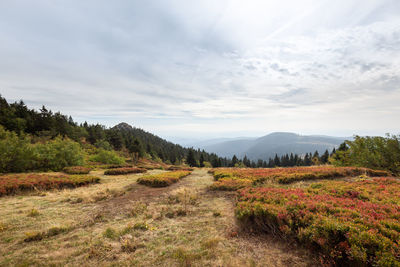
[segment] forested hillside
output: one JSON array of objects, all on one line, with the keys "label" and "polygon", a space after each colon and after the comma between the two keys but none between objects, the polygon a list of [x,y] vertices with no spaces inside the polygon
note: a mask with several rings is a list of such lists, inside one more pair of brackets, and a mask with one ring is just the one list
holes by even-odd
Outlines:
[{"label": "forested hillside", "polygon": [[59,112],[53,112],[44,106],[39,111],[28,108],[22,100],[14,103],[8,103],[6,99],[0,96],[0,124],[5,130],[16,133],[20,138],[29,136],[32,143],[43,142],[56,139],[57,136],[70,139],[82,145],[89,144],[101,149],[106,150],[125,151],[131,153],[137,153],[141,157],[150,157],[155,160],[160,160],[167,163],[174,164],[180,164],[188,157],[193,161],[188,164],[195,165],[200,165],[206,162],[214,162],[214,165],[227,163],[227,159],[222,159],[213,154],[208,153],[190,148],[185,148],[179,145],[167,141],[155,135],[138,128],[133,127],[125,123],[121,123],[111,128],[98,124],[90,124],[86,122],[79,124],[70,116],[65,115]]}]

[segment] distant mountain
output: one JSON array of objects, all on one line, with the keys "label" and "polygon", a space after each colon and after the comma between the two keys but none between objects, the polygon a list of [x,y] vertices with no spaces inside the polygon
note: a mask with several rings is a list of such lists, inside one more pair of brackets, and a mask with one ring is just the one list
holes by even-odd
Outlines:
[{"label": "distant mountain", "polygon": [[187,143],[186,146],[191,147],[197,148],[201,148],[215,145],[227,142],[230,142],[246,140],[249,141],[257,139],[256,137],[238,137],[236,138],[219,138],[204,140],[199,141],[190,143]]},{"label": "distant mountain", "polygon": [[316,135],[299,135],[294,133],[280,132],[275,132],[259,138],[243,138],[213,143],[204,142],[204,145],[199,144],[199,148],[211,153],[215,153],[220,156],[225,157],[231,157],[236,154],[240,159],[246,155],[249,159],[254,160],[262,159],[266,160],[275,156],[275,154],[281,155],[288,153],[295,153],[301,155],[310,152],[314,153],[317,149],[318,153],[323,153],[327,148],[330,152],[335,147],[339,146],[344,140],[351,138]]}]

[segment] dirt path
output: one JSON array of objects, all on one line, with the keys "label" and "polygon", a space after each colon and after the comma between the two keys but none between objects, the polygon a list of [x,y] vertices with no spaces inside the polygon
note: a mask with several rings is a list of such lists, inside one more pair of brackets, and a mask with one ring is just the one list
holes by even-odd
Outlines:
[{"label": "dirt path", "polygon": [[[0,200],[0,215],[7,219],[0,221],[0,226],[7,230],[0,231],[0,266],[24,265],[29,266],[201,266],[311,266],[318,265],[308,256],[306,251],[284,241],[263,235],[255,236],[237,229],[234,213],[234,196],[226,192],[217,192],[208,190],[214,179],[208,174],[206,169],[198,169],[174,185],[163,188],[151,188],[137,184],[136,180],[141,175],[134,175],[114,177],[103,177],[103,183],[83,188],[49,193],[45,196],[6,197]],[[27,233],[48,233],[50,228],[60,232],[33,242],[24,242]],[[27,216],[32,209],[37,209],[40,214],[34,217]],[[90,201],[98,196],[107,196],[102,200]],[[82,202],[72,201],[80,197],[84,200]]]},{"label": "dirt path", "polygon": [[[204,195],[203,196],[205,202],[211,204],[217,202],[217,206],[223,207],[224,225],[226,225],[226,230],[225,235],[227,239],[236,249],[237,256],[241,257],[245,262],[251,266],[314,266],[318,265],[315,260],[307,255],[307,251],[297,247],[297,245],[281,239],[266,235],[253,234],[238,229],[236,220],[234,215],[235,193],[212,191],[208,190],[208,186],[213,183],[213,177],[204,170],[199,170],[193,174],[188,186],[198,187]],[[231,234],[237,232],[237,236]],[[197,179],[200,181],[193,181]]]}]

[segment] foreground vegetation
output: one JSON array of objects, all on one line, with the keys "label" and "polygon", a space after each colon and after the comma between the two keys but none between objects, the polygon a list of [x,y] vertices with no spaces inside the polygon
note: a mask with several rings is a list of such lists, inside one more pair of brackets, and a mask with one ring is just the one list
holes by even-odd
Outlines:
[{"label": "foreground vegetation", "polygon": [[355,136],[354,141],[346,141],[332,157],[331,162],[338,166],[353,166],[366,167],[376,169],[387,170],[395,174],[400,175],[400,136],[390,135],[389,134],[385,137],[374,136],[372,137],[369,136],[365,137]]},{"label": "foreground vegetation", "polygon": [[[116,265],[212,265],[253,266],[260,262],[277,264],[276,255],[270,254],[271,240],[258,240],[256,245],[239,238],[255,231],[270,232],[275,239],[292,240],[320,255],[321,264],[365,266],[400,266],[400,209],[399,180],[391,176],[400,174],[400,142],[397,136],[375,137],[355,137],[354,141],[347,141],[331,153],[277,156],[269,161],[250,162],[246,157],[227,159],[198,150],[182,148],[124,123],[108,129],[100,125],[76,124],[72,119],[58,113],[54,114],[43,107],[39,112],[27,108],[22,102],[10,104],[0,97],[0,173],[12,173],[0,176],[0,265],[41,265],[45,262],[51,265]],[[295,249],[286,254],[288,248],[285,244],[277,253],[293,260],[281,261],[279,265],[299,265],[316,264],[312,258],[293,257]],[[249,168],[218,168],[211,170],[215,180],[203,170],[193,170],[192,166],[209,167],[253,167]],[[235,191],[237,198],[234,211],[230,195],[219,191]],[[168,187],[187,175],[187,181]],[[234,215],[243,229],[235,228]],[[23,173],[27,171],[42,171],[48,173]],[[26,191],[35,191],[35,194],[18,194]],[[263,166],[292,168],[254,168]],[[335,166],[318,166],[329,162]],[[309,167],[299,167],[298,165],[318,165]],[[93,184],[83,189],[78,186]],[[67,174],[54,173],[60,170]],[[201,190],[201,194],[192,190]],[[54,251],[48,252],[50,246]]]},{"label": "foreground vegetation", "polygon": [[191,172],[192,171],[170,171],[172,172],[163,173],[155,175],[150,175],[139,178],[137,182],[141,184],[153,187],[165,187],[177,182],[184,177],[188,176]]},{"label": "foreground vegetation", "polygon": [[69,167],[65,167],[62,171],[68,174],[89,174],[92,169],[93,168],[88,167],[78,166],[73,166]]},{"label": "foreground vegetation", "polygon": [[146,169],[142,168],[129,167],[125,167],[123,168],[112,168],[104,172],[105,175],[121,175],[133,173],[143,173],[147,171]]},{"label": "foreground vegetation", "polygon": [[220,190],[227,190],[234,191],[241,188],[262,183],[266,181],[271,182],[276,182],[282,184],[288,184],[300,181],[327,179],[331,179],[343,177],[353,177],[363,175],[374,177],[379,176],[391,176],[390,172],[365,168],[353,167],[313,166],[315,167],[274,168],[260,169],[230,168],[222,168],[214,169],[210,171],[213,174],[216,181],[212,186],[213,189]]},{"label": "foreground vegetation", "polygon": [[[320,166],[316,167],[261,169],[215,169],[210,171],[214,176],[215,181],[210,189],[219,190],[238,190],[238,199],[236,205],[235,214],[244,230],[248,230],[265,232],[288,239],[292,239],[320,254],[322,264],[342,266],[400,266],[400,180],[383,176],[390,176],[390,172],[356,167],[342,167]],[[313,183],[304,183],[311,180],[318,181]]]},{"label": "foreground vegetation", "polygon": [[345,265],[360,266],[400,266],[400,203],[399,180],[384,178],[369,180],[365,180],[352,182],[334,181],[315,183],[305,188],[298,188],[294,189],[262,187],[258,188],[247,188],[240,191],[240,195],[235,212],[238,219],[242,222],[244,226],[257,228],[272,233],[280,233],[286,236],[293,237],[304,245],[321,252],[327,263],[331,263],[341,266]]},{"label": "foreground vegetation", "polygon": [[[212,182],[212,177],[203,170],[196,170],[182,182],[173,187],[156,188],[139,186],[135,181],[145,174],[134,174],[119,176],[102,176],[103,170],[93,170],[90,174],[101,177],[101,182],[88,187],[45,192],[42,196],[36,195],[8,196],[0,198],[0,266],[190,266],[230,266],[234,267],[251,266],[311,266],[316,264],[306,251],[275,238],[248,235],[239,231],[235,224],[232,200],[215,192],[211,192],[206,189]],[[164,173],[160,170],[150,170],[150,174]]]},{"label": "foreground vegetation", "polygon": [[0,176],[0,196],[14,194],[20,192],[36,190],[38,191],[43,190],[55,189],[68,188],[72,188],[99,182],[100,178],[94,176],[84,175],[46,174],[36,174],[32,173],[30,174],[24,174],[4,175]]}]

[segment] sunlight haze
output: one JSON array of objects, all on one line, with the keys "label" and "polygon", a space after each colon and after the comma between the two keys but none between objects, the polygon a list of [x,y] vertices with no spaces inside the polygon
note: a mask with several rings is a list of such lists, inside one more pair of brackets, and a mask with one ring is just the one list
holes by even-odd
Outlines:
[{"label": "sunlight haze", "polygon": [[287,131],[305,134],[326,134],[335,136],[398,134],[400,113],[400,1],[379,0],[325,1],[116,1],[110,6],[107,1],[0,1],[0,93],[10,101],[24,100],[30,106],[40,108],[43,104],[51,110],[69,114],[78,122],[100,123],[109,126],[125,122],[170,139],[178,137],[198,139],[220,137],[259,136],[276,131]]}]

